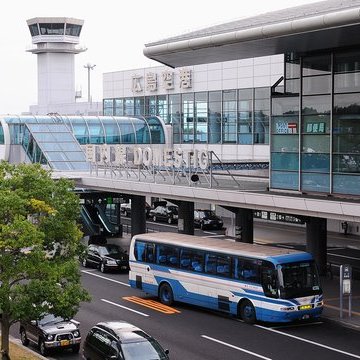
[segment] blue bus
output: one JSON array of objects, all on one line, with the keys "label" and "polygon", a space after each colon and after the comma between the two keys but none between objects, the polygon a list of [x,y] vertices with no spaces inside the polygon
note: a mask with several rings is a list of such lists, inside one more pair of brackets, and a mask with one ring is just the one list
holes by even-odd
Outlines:
[{"label": "blue bus", "polygon": [[130,246],[130,263],[129,282],[131,287],[143,290],[147,294],[158,296],[163,304],[170,305],[175,301],[182,302],[220,311],[237,316],[247,323],[254,323],[258,320],[270,322],[286,322],[320,317],[323,309],[323,297],[316,265],[310,253],[295,250],[236,242],[230,239],[217,239],[174,233],[153,233],[133,235]]}]

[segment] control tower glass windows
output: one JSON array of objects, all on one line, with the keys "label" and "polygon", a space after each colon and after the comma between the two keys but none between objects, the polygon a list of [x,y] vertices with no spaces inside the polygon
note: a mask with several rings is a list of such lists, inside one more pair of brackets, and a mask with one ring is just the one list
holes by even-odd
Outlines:
[{"label": "control tower glass windows", "polygon": [[72,24],[67,23],[66,26],[65,35],[74,36],[79,37],[82,27],[83,26]]},{"label": "control tower glass windows", "polygon": [[65,24],[63,23],[41,23],[39,24],[40,30],[40,34],[43,35],[64,35],[64,28]]},{"label": "control tower glass windows", "polygon": [[39,31],[38,24],[36,23],[37,24],[33,24],[29,25],[29,29],[31,34],[31,36],[38,36],[40,34]]}]

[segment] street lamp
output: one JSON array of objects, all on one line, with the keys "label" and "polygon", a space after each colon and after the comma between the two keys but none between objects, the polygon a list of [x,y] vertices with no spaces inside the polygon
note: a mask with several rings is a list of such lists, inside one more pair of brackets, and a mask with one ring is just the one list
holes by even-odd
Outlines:
[{"label": "street lamp", "polygon": [[93,70],[94,69],[96,65],[90,64],[92,63],[86,63],[88,64],[84,65],[85,66],[83,67],[88,69],[88,103],[91,103],[90,85],[90,70]]}]

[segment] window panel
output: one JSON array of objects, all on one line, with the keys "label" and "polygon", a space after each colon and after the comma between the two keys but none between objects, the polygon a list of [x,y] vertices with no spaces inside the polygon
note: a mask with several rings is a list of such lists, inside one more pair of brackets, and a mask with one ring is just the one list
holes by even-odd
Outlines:
[{"label": "window panel", "polygon": [[272,135],[271,142],[272,151],[277,152],[294,152],[298,153],[299,149],[299,136],[290,134],[286,134],[282,135]]},{"label": "window panel", "polygon": [[324,172],[329,173],[330,169],[330,155],[328,154],[306,153],[302,153],[304,154],[301,154],[301,167],[302,171],[315,172]]},{"label": "window panel", "polygon": [[331,89],[331,75],[328,75],[324,76],[319,76],[313,77],[303,78],[303,95],[321,94],[325,94],[330,93]]},{"label": "window panel", "polygon": [[330,192],[330,176],[331,175],[327,174],[302,173],[301,178],[301,189],[307,191],[323,192],[326,193]]},{"label": "window panel", "polygon": [[299,177],[298,172],[294,172],[274,171],[272,169],[271,174],[271,186],[272,188],[283,189],[298,190],[298,183]]},{"label": "window panel", "polygon": [[314,56],[303,57],[302,64],[302,68],[303,66],[302,72],[303,76],[321,75],[328,74],[331,72],[331,59],[329,54],[324,55]]},{"label": "window panel", "polygon": [[290,170],[297,171],[299,168],[299,158],[298,153],[290,153],[282,152],[278,153],[274,152],[271,155],[271,166],[272,170]]}]

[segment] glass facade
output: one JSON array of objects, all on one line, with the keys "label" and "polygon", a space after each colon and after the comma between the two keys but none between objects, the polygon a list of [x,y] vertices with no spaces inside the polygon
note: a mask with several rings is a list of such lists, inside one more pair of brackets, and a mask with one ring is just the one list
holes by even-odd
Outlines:
[{"label": "glass facade", "polygon": [[241,144],[248,145],[269,143],[270,95],[270,87],[252,89],[238,89],[152,96],[127,98],[103,99],[104,116],[133,115],[145,114],[145,116],[160,116],[166,124],[172,124],[174,144],[188,143],[195,144],[199,143],[218,144]]},{"label": "glass facade", "polygon": [[282,94],[272,93],[271,136],[271,188],[298,190],[304,192],[318,192],[328,194],[351,194],[360,195],[360,51],[350,51],[309,55],[298,57],[291,55],[285,56],[285,89]]},{"label": "glass facade", "polygon": [[[165,144],[165,131],[162,123],[157,116],[147,117],[100,117],[90,116],[86,117],[80,116],[21,116],[17,117],[3,117],[9,127],[10,137],[10,144],[22,145],[25,151],[31,160],[51,167],[58,170],[84,170],[88,168],[84,152],[79,145],[92,144]],[[4,144],[4,128],[0,125],[0,144]]]}]

